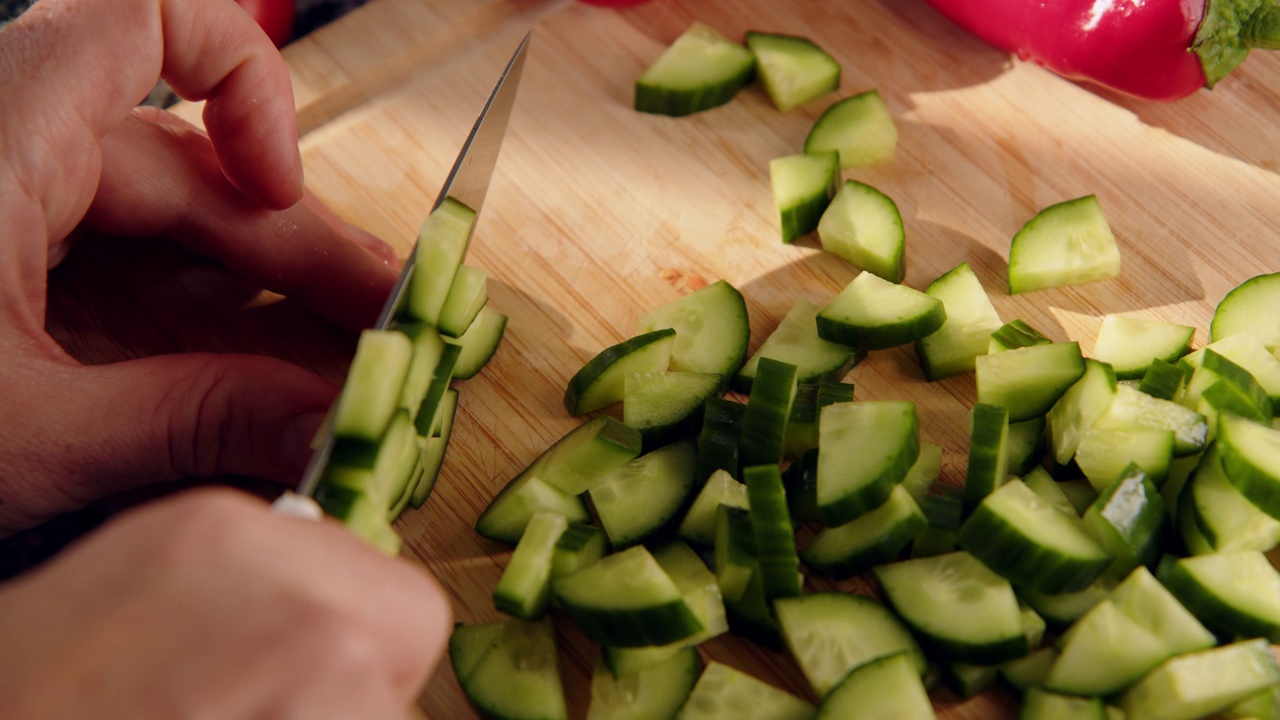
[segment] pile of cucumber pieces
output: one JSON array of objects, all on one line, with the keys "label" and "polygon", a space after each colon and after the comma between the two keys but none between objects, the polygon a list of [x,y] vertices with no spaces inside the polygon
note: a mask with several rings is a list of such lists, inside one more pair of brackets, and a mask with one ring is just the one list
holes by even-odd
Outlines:
[{"label": "pile of cucumber pieces", "polygon": [[[1232,290],[1215,311],[1210,344],[1191,352],[1194,327],[1108,314],[1087,358],[1077,342],[1055,342],[1021,320],[1002,321],[969,265],[960,264],[919,291],[903,286],[903,226],[893,201],[868,185],[838,181],[841,170],[890,158],[897,135],[878,95],[872,91],[837,102],[814,128],[803,154],[774,161],[771,171],[785,242],[817,230],[823,245],[864,270],[824,307],[799,299],[751,357],[746,302],[723,279],[645,314],[630,338],[597,354],[570,379],[563,402],[571,416],[586,418],[508,483],[477,519],[478,534],[515,548],[492,597],[504,620],[456,627],[449,651],[460,686],[484,717],[565,718],[554,621],[571,623],[600,647],[592,678],[588,718],[932,718],[929,690],[940,682],[965,698],[1001,682],[1019,694],[1021,718],[1267,718],[1280,716],[1280,674],[1269,643],[1280,638],[1280,577],[1265,555],[1280,543],[1280,437],[1272,412],[1280,396],[1279,274],[1259,276]],[[745,48],[697,22],[637,81],[636,109],[678,117],[723,104],[756,76],[781,110],[794,107],[837,87],[840,68],[807,39],[749,32]],[[964,486],[941,481],[942,447],[922,440],[914,405],[905,401],[856,401],[845,376],[868,352],[913,344],[926,380],[973,372],[977,388]],[[1118,248],[1094,195],[1043,208],[1011,240],[1008,290],[1021,293],[1115,277],[1121,269]],[[811,690],[802,698],[719,662],[703,662],[697,646],[727,632],[790,656]],[[805,573],[834,580],[869,575],[878,596],[806,588]]]},{"label": "pile of cucumber pieces", "polygon": [[434,488],[451,434],[459,393],[451,382],[472,377],[493,357],[505,331],[508,317],[487,305],[487,273],[463,263],[476,220],[476,211],[448,196],[429,215],[421,228],[411,273],[390,327],[362,331],[342,390],[330,416],[334,445],[320,477],[316,497],[323,509],[387,554],[396,555],[402,543],[391,525],[407,507],[421,507]]}]

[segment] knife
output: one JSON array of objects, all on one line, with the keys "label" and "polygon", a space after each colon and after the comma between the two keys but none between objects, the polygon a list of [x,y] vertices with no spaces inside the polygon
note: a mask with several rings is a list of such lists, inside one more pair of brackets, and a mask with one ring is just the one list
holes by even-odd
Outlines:
[{"label": "knife", "polygon": [[[433,212],[449,197],[475,210],[477,222],[500,151],[521,77],[531,33],[526,34],[506,65],[477,118],[432,207]],[[284,493],[273,505],[273,510],[282,514],[317,519],[323,514],[314,497],[335,445],[331,412],[318,433],[315,449],[296,490]],[[417,251],[416,242],[373,328],[386,329],[391,326],[404,302]]]}]

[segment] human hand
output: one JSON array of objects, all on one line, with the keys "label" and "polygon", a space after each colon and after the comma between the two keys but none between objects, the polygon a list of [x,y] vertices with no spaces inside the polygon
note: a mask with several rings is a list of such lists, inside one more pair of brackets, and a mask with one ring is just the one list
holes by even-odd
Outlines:
[{"label": "human hand", "polygon": [[[106,494],[156,480],[227,473],[293,481],[309,455],[308,442],[337,390],[330,382],[290,364],[267,357],[197,353],[86,367],[76,362],[44,332],[47,272],[68,252],[73,237],[86,232],[169,238],[191,251],[207,255],[254,283],[298,300],[339,325],[355,330],[372,322],[395,281],[393,270],[311,200],[304,201],[292,95],[285,66],[265,34],[230,0],[42,0],[0,33],[0,83],[6,99],[0,106],[0,365],[0,534],[28,527]],[[183,98],[207,100],[204,117],[209,136],[169,115],[150,109],[133,109],[162,75]]]},{"label": "human hand", "polygon": [[272,514],[263,503],[229,490],[195,490],[123,514],[42,567],[0,588],[0,633],[6,650],[0,654],[0,706],[6,719],[91,717],[98,718],[208,717],[213,718],[408,718],[411,705],[447,640],[450,610],[441,588],[410,564],[381,555],[331,520],[312,522]]}]

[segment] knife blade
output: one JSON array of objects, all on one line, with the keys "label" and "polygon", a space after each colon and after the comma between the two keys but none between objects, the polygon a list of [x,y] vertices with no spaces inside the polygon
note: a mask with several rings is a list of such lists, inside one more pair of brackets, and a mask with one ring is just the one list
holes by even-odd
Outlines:
[{"label": "knife blade", "polygon": [[[460,202],[476,213],[476,224],[498,159],[517,92],[532,32],[525,35],[503,70],[474,123],[430,210],[435,211],[448,197]],[[311,458],[295,491],[282,496],[276,503],[277,512],[318,518],[318,507],[312,501],[335,445],[331,412],[321,429]],[[391,326],[404,302],[418,249],[416,242],[373,328],[386,329]]]}]

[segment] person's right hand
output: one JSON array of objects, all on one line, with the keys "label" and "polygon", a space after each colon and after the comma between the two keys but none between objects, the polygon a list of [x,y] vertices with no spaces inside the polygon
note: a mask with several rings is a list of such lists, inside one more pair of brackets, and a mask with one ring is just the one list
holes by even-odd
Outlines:
[{"label": "person's right hand", "polygon": [[420,569],[372,550],[332,520],[314,522],[275,515],[261,501],[227,490],[195,490],[123,514],[40,569],[0,588],[0,709],[7,720],[34,718],[281,718],[385,720],[410,717],[411,704],[444,647],[450,624],[450,606],[440,587]]}]

